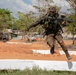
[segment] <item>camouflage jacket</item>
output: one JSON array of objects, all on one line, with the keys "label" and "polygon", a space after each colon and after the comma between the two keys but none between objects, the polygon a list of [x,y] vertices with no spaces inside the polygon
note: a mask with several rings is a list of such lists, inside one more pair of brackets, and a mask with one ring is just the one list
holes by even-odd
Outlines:
[{"label": "camouflage jacket", "polygon": [[42,17],[34,23],[32,24],[27,28],[28,30],[33,27],[40,25],[42,25],[42,26],[45,30],[45,34],[47,35],[52,33],[56,34],[57,33],[61,30],[60,24],[58,22],[56,25],[55,21],[56,22],[55,18],[54,18],[46,15]]}]

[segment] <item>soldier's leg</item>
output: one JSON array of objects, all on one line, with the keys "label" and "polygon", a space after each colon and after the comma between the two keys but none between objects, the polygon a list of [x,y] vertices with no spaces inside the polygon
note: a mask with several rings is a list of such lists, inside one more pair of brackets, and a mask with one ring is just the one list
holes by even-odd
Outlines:
[{"label": "soldier's leg", "polygon": [[53,54],[54,54],[54,50],[55,46],[54,44],[55,40],[53,36],[55,35],[51,34],[49,35],[48,35],[46,40],[47,42],[47,43],[51,49],[50,48],[50,53]]},{"label": "soldier's leg", "polygon": [[57,34],[59,35],[55,35],[57,36],[55,37],[58,43],[59,43],[66,55],[66,56],[68,59],[69,61],[71,58],[71,57],[65,44],[61,35],[62,34]]}]

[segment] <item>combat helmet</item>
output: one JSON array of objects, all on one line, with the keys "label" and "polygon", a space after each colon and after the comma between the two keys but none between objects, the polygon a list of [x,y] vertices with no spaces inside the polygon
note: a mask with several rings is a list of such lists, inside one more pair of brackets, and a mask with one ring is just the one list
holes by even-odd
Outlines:
[{"label": "combat helmet", "polygon": [[56,12],[56,10],[57,10],[55,6],[52,6],[48,8],[48,11],[51,12]]},{"label": "combat helmet", "polygon": [[49,7],[48,10],[49,15],[53,16],[57,16],[55,17],[59,16],[56,6],[51,6],[53,7]]}]

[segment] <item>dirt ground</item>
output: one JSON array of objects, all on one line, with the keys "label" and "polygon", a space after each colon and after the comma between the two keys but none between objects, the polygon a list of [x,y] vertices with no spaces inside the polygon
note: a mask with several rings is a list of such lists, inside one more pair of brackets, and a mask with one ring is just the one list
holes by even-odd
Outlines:
[{"label": "dirt ground", "polygon": [[[45,41],[40,41],[29,43],[22,44],[24,43],[20,40],[19,40],[14,39],[7,42],[15,42],[10,44],[6,42],[7,43],[0,42],[0,59],[26,59],[24,60],[28,59],[41,60],[58,60],[63,61],[61,60],[68,61],[65,55],[64,54],[62,55],[59,54],[59,50],[63,50],[60,48],[56,48],[55,50],[55,54],[51,55],[53,54],[41,54],[33,53],[32,50],[34,49],[38,50],[36,49],[46,50],[50,49],[48,45],[47,45]],[[64,41],[67,46],[72,44],[72,40],[64,40]],[[76,56],[74,55],[70,55],[72,56],[72,60],[69,61],[76,61]]]}]

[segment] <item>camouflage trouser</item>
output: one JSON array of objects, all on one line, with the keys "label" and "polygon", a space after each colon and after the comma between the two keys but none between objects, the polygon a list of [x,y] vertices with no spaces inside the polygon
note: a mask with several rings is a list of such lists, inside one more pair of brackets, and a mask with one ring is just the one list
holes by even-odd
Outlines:
[{"label": "camouflage trouser", "polygon": [[55,34],[51,34],[47,35],[47,39],[45,40],[47,40],[47,44],[50,46],[51,50],[50,49],[51,54],[54,54],[55,42],[55,40],[59,43],[65,53],[67,58],[68,58],[68,60],[72,59],[69,53],[68,52],[66,45],[64,44],[62,35],[58,33],[59,34],[53,35]]},{"label": "camouflage trouser", "polygon": [[50,46],[51,50],[55,51],[54,50],[55,46],[55,41],[57,41],[60,45],[64,51],[68,49],[67,48],[64,43],[63,40],[63,38],[61,34],[55,34],[57,35],[51,34],[47,35],[47,36],[46,40],[48,45]]}]

